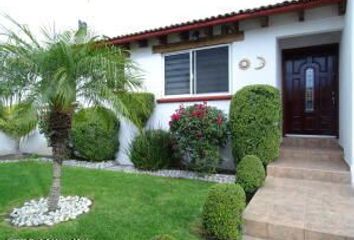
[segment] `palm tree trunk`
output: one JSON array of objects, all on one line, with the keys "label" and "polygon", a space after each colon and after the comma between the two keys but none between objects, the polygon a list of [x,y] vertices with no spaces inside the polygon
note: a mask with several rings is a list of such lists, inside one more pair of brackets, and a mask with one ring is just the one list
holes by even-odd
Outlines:
[{"label": "palm tree trunk", "polygon": [[48,203],[48,211],[54,211],[57,209],[60,196],[61,192],[61,171],[62,163],[53,159],[53,175],[52,184],[49,196]]},{"label": "palm tree trunk", "polygon": [[48,211],[54,211],[58,208],[58,204],[61,192],[61,169],[63,161],[67,155],[68,151],[68,147],[69,133],[71,128],[72,114],[73,113],[61,112],[55,110],[51,110],[49,118],[50,141],[53,151],[53,175],[52,184],[48,200]]}]

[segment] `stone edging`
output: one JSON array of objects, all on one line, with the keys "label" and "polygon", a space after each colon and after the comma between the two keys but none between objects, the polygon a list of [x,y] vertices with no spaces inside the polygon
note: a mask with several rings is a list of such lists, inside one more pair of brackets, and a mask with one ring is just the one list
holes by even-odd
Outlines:
[{"label": "stone edging", "polygon": [[[97,163],[73,160],[66,160],[63,164],[67,166],[79,167],[93,169],[100,169],[127,173],[142,174],[154,176],[166,177],[182,179],[188,179],[220,183],[235,183],[235,175],[219,174],[201,175],[197,173],[191,171],[179,170],[167,170],[149,171],[145,171],[139,170],[131,166],[127,166],[119,165],[114,161],[101,162]],[[42,158],[34,160],[32,159],[14,160],[0,160],[0,164],[3,163],[11,163],[29,161],[34,161],[49,162],[52,160],[48,158]]]}]

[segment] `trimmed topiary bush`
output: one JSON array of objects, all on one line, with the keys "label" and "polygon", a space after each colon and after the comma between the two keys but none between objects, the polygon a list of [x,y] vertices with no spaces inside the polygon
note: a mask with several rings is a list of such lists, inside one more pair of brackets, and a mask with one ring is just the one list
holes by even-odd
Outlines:
[{"label": "trimmed topiary bush", "polygon": [[220,184],[213,186],[210,190],[203,208],[202,218],[203,224],[205,230],[207,235],[213,239],[224,240],[238,240],[242,238],[242,213],[246,205],[246,198],[245,193],[241,186],[237,184]]},{"label": "trimmed topiary bush", "polygon": [[184,156],[186,167],[195,171],[203,173],[211,173],[215,172],[217,167],[221,161],[219,150],[227,141],[229,132],[227,120],[225,114],[220,110],[214,107],[207,106],[207,102],[202,104],[197,104],[184,108],[182,104],[171,117],[170,126],[170,130],[180,154]]},{"label": "trimmed topiary bush", "polygon": [[114,159],[119,146],[118,134],[120,126],[119,122],[115,114],[108,109],[101,107],[94,108],[83,109],[74,114],[71,133],[71,140],[73,151],[75,156],[89,161],[101,161]]},{"label": "trimmed topiary bush", "polygon": [[130,155],[131,160],[137,168],[145,170],[156,170],[166,168],[170,166],[174,160],[174,158],[171,140],[170,134],[168,132],[161,130],[149,130],[145,132],[142,132],[134,141],[131,146]]},{"label": "trimmed topiary bush", "polygon": [[150,93],[123,93],[125,94],[121,94],[120,98],[121,100],[130,111],[133,119],[134,119],[136,123],[142,127],[144,127],[149,119],[154,110],[155,106],[155,99],[154,94]]},{"label": "trimmed topiary bush", "polygon": [[240,184],[243,188],[246,193],[249,194],[253,194],[257,189],[263,185],[266,175],[264,167],[261,161],[257,156],[251,155],[246,155],[239,163],[236,170],[236,183]]},{"label": "trimmed topiary bush", "polygon": [[260,157],[264,165],[265,165],[274,160],[279,156],[279,152],[281,136],[281,103],[279,90],[271,86],[265,85],[254,85],[245,87],[236,93],[233,97],[230,108],[230,120],[232,139],[232,147],[234,158],[237,164],[245,155],[255,155]]},{"label": "trimmed topiary bush", "polygon": [[169,235],[165,234],[163,235],[159,235],[152,238],[151,240],[175,240],[175,238]]}]

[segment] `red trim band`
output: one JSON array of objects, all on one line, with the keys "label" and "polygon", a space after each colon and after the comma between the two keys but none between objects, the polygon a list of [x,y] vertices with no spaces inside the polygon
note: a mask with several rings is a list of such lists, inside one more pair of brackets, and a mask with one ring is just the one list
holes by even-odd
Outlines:
[{"label": "red trim band", "polygon": [[175,103],[190,102],[194,102],[213,101],[221,101],[230,100],[232,99],[232,95],[222,95],[218,96],[205,96],[187,97],[168,98],[157,99],[157,103]]}]

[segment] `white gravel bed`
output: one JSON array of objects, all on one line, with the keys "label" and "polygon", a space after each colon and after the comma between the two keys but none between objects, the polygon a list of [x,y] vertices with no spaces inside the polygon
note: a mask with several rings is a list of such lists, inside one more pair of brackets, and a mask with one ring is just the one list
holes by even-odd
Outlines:
[{"label": "white gravel bed", "polygon": [[67,196],[65,197],[61,196],[59,202],[57,211],[48,212],[47,198],[42,198],[38,200],[32,200],[24,203],[23,207],[13,209],[8,220],[11,224],[17,227],[34,227],[46,225],[47,226],[51,226],[63,222],[75,219],[81,214],[89,212],[92,201],[88,198],[77,196]]},{"label": "white gravel bed", "polygon": [[[190,171],[178,170],[169,170],[147,171],[143,171],[135,168],[131,166],[118,165],[116,161],[96,162],[92,162],[73,160],[67,160],[63,162],[64,165],[69,166],[80,167],[94,169],[101,169],[120,172],[140,174],[165,177],[175,178],[188,179],[198,180],[211,182],[222,183],[235,183],[235,176],[227,174],[218,174],[202,175],[195,172]],[[3,163],[8,163],[26,161],[34,161],[32,160],[28,160],[0,160],[0,164]],[[36,161],[43,161],[48,162],[53,161],[49,158],[41,158]]]},{"label": "white gravel bed", "polygon": [[184,179],[189,179],[205,181],[211,182],[222,183],[234,183],[235,181],[235,175],[219,174],[202,175],[191,171],[179,170],[167,170],[149,171],[145,171],[139,170],[133,167],[127,166],[122,166],[118,165],[107,169],[108,170],[129,173],[143,174],[148,175],[166,177]]},{"label": "white gravel bed", "polygon": [[[75,160],[65,160],[63,163],[63,165],[68,166],[81,167],[93,169],[103,169],[115,166],[118,164],[114,161],[96,162],[91,162]],[[0,164],[5,163],[12,163],[30,161],[48,162],[52,162],[52,159],[50,158],[38,158],[34,159],[27,159],[7,160],[0,160]]]}]

